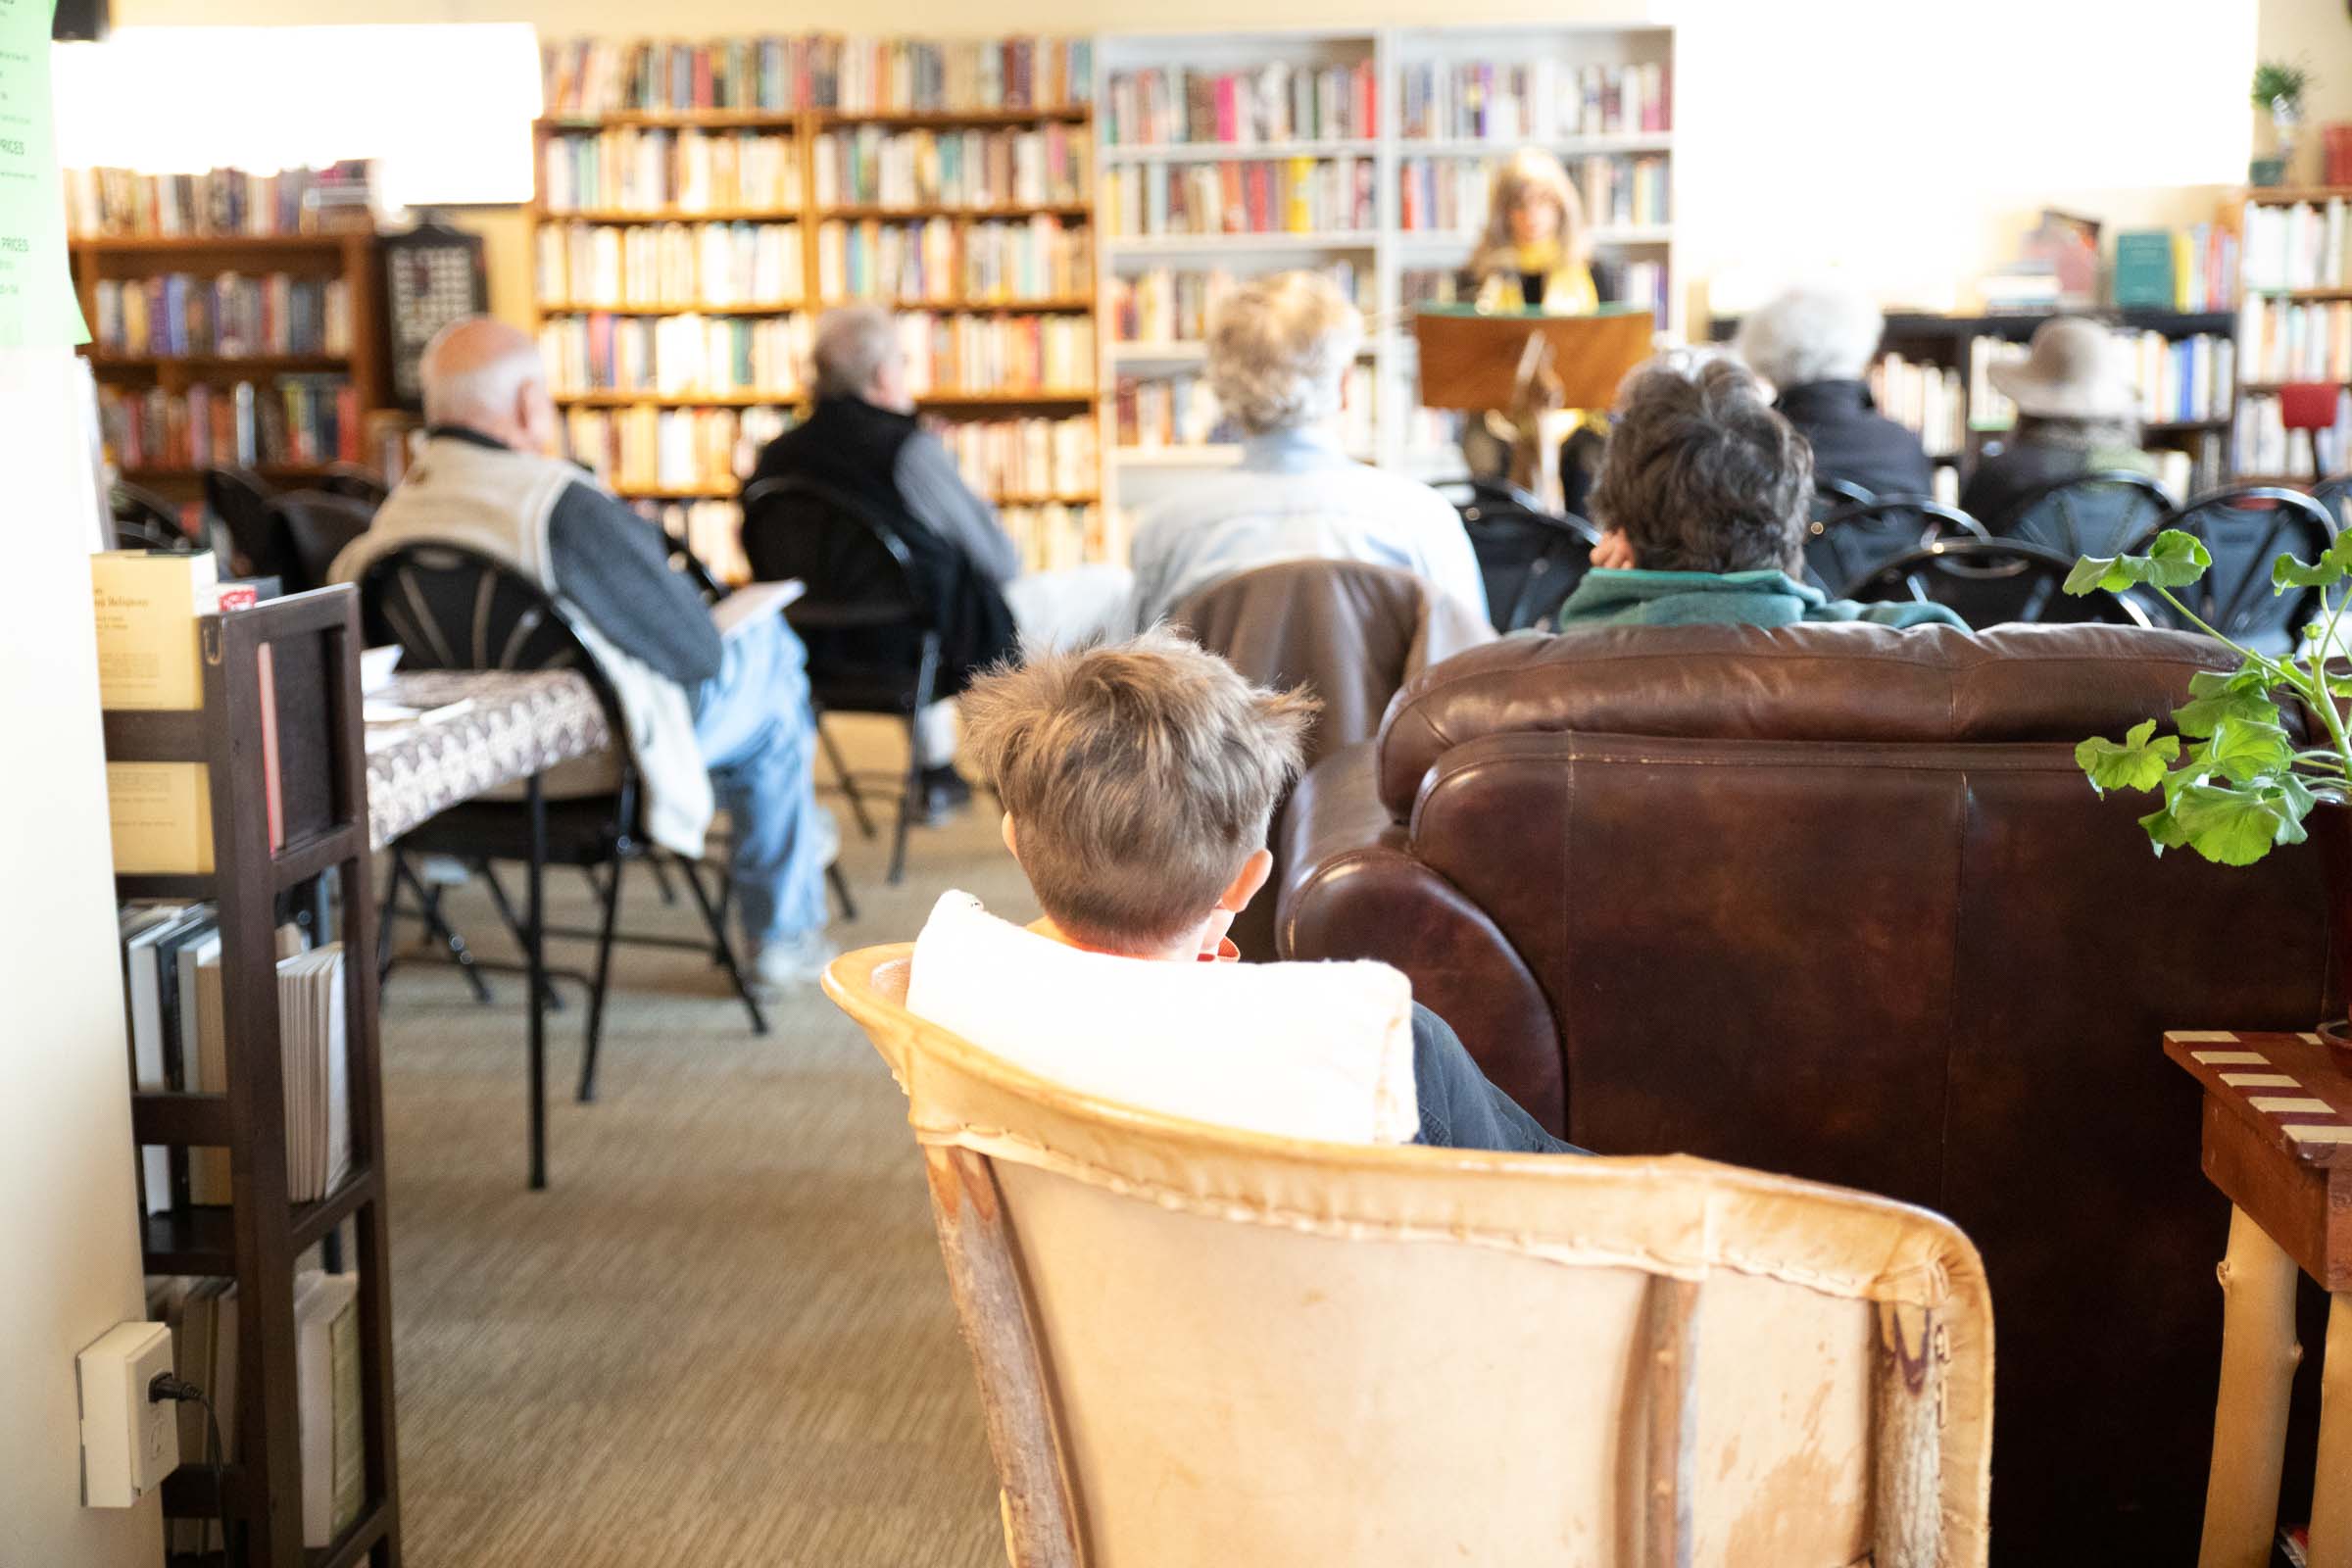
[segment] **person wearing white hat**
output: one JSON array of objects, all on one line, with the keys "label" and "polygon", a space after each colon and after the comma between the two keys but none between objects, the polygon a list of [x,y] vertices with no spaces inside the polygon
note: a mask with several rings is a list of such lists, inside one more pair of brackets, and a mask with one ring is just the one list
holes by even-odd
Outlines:
[{"label": "person wearing white hat", "polygon": [[2121,470],[2154,474],[2157,465],[2140,447],[2139,402],[2124,348],[2108,326],[2082,318],[2059,317],[2042,322],[2032,338],[2026,360],[1991,366],[1991,383],[2017,405],[2018,420],[2007,439],[1981,459],[1962,493],[1961,508],[1996,532],[2017,504],[2039,487],[2081,474]]}]

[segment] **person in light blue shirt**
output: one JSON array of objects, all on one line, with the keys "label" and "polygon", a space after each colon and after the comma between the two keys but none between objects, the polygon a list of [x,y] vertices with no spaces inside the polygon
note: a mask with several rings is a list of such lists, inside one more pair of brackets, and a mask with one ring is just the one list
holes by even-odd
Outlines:
[{"label": "person in light blue shirt", "polygon": [[1863,604],[1834,599],[1797,579],[1815,474],[1808,441],[1770,404],[1752,371],[1726,357],[1686,352],[1659,356],[1634,371],[1622,385],[1592,500],[1594,514],[1607,531],[1592,553],[1592,566],[1561,608],[1557,625],[1563,633],[1587,626],[1719,623],[1776,627],[1806,621],[1864,621],[1893,626],[1967,625],[1950,608],[1931,603]]},{"label": "person in light blue shirt", "polygon": [[1132,626],[1141,631],[1164,617],[1192,595],[1231,575],[1283,562],[1319,559],[1399,566],[1486,615],[1485,591],[1474,553],[1457,511],[1426,485],[1351,461],[1333,429],[1342,408],[1344,383],[1363,341],[1362,317],[1325,277],[1305,271],[1289,271],[1245,283],[1218,309],[1210,328],[1206,377],[1224,412],[1247,437],[1241,463],[1233,470],[1200,475],[1144,516],[1133,541]]}]

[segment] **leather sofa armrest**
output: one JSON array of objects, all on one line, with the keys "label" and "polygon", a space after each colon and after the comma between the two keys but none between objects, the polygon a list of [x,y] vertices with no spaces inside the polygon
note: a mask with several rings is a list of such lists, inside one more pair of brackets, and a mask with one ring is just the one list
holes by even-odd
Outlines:
[{"label": "leather sofa armrest", "polygon": [[1563,1058],[1554,1011],[1522,958],[1487,913],[1411,854],[1408,829],[1394,819],[1379,795],[1375,742],[1365,742],[1328,756],[1301,780],[1284,814],[1283,878],[1277,908],[1280,955],[1297,959],[1371,958],[1387,962],[1408,975],[1415,999],[1448,1021],[1487,1075],[1556,1136],[1568,1137]]}]

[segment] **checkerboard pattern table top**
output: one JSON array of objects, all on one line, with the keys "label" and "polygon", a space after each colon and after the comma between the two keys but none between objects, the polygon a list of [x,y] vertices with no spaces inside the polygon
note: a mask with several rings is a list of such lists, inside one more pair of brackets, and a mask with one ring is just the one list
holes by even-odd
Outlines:
[{"label": "checkerboard pattern table top", "polygon": [[2265,1142],[2300,1164],[2311,1167],[2352,1166],[2352,1063],[2315,1033],[2200,1031],[2173,1031],[2164,1035],[2165,1054],[2195,1077],[2211,1098],[2258,1132]]}]

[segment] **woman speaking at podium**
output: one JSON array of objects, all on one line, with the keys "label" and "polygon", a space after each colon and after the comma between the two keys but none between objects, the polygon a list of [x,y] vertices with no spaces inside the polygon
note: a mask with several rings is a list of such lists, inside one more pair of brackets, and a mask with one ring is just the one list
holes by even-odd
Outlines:
[{"label": "woman speaking at podium", "polygon": [[1487,227],[1466,269],[1477,282],[1476,305],[1483,312],[1538,311],[1559,316],[1593,312],[1599,302],[1589,264],[1591,249],[1581,200],[1559,160],[1542,149],[1526,146],[1495,167],[1492,179]]}]

